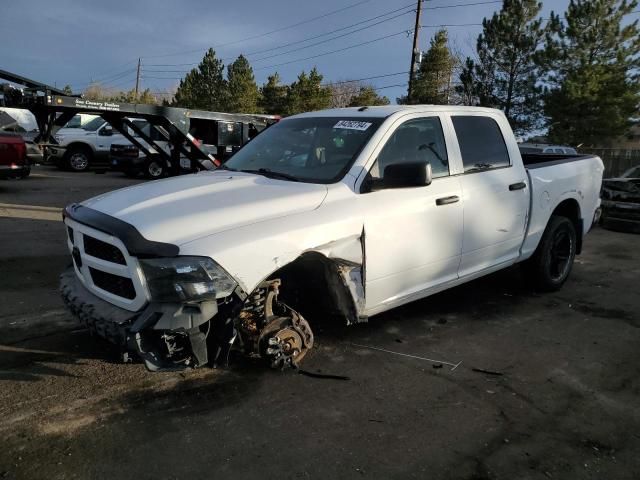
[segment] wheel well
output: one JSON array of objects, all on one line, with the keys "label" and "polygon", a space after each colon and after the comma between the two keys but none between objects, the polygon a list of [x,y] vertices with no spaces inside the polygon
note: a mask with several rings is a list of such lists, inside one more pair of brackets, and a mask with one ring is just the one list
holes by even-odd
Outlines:
[{"label": "wheel well", "polygon": [[566,199],[557,206],[552,213],[552,216],[562,216],[571,220],[574,225],[576,232],[576,253],[581,253],[583,236],[583,220],[581,216],[579,203],[574,199]]},{"label": "wheel well", "polygon": [[66,150],[65,154],[73,150],[84,150],[86,151],[91,155],[89,156],[93,155],[93,150],[90,145],[87,144],[82,142],[73,142],[66,146]]},{"label": "wheel well", "polygon": [[301,314],[312,323],[327,325],[343,323],[356,323],[358,319],[357,309],[350,291],[340,271],[341,267],[338,261],[331,260],[319,252],[309,252],[303,254],[294,261],[274,272],[269,278],[279,278],[282,282],[280,287],[279,299]]}]

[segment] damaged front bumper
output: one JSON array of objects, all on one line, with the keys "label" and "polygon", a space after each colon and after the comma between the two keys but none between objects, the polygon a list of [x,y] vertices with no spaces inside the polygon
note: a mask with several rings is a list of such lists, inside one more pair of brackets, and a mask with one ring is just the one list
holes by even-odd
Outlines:
[{"label": "damaged front bumper", "polygon": [[113,305],[95,296],[85,288],[71,266],[60,276],[60,289],[65,304],[93,334],[107,340],[120,348],[125,355],[132,352],[137,354],[144,362],[147,368],[152,371],[176,369],[202,366],[208,362],[208,354],[206,341],[210,321],[218,313],[217,302],[209,301],[192,304],[162,303],[151,303],[141,312],[131,312]]},{"label": "damaged front bumper", "polygon": [[150,371],[174,370],[204,366],[208,363],[227,365],[230,349],[235,346],[247,354],[264,358],[272,368],[296,367],[308,351],[313,346],[314,338],[309,324],[300,314],[278,300],[279,280],[269,280],[261,283],[251,295],[225,299],[219,303],[215,300],[190,303],[150,303],[140,312],[131,312],[104,301],[87,290],[71,267],[61,275],[60,291],[66,305],[92,333],[109,341],[120,348],[125,357],[132,353],[140,357]]}]

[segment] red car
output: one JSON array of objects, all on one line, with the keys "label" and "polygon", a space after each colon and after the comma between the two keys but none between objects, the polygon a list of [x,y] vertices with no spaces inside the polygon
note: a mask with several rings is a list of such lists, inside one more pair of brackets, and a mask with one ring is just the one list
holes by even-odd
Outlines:
[{"label": "red car", "polygon": [[19,135],[0,132],[0,178],[25,178],[30,174],[31,166],[27,156],[27,149],[24,139]]}]

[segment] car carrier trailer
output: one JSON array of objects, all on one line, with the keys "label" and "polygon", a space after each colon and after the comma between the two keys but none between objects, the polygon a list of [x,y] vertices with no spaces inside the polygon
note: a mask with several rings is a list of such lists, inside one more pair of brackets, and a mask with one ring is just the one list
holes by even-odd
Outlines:
[{"label": "car carrier trailer", "polygon": [[[41,145],[56,144],[54,134],[78,113],[98,114],[133,144],[149,156],[157,156],[168,166],[167,170],[176,174],[180,172],[180,156],[190,159],[191,171],[216,168],[228,156],[269,125],[278,121],[280,117],[271,115],[224,113],[154,105],[89,100],[76,95],[68,95],[56,88],[0,69],[0,78],[17,84],[24,85],[25,89],[18,89],[5,84],[0,91],[2,95],[0,102],[3,106],[28,109],[35,117],[40,132],[35,141]],[[144,118],[159,135],[146,134],[130,118]],[[215,145],[217,151],[209,152],[205,145]]]}]

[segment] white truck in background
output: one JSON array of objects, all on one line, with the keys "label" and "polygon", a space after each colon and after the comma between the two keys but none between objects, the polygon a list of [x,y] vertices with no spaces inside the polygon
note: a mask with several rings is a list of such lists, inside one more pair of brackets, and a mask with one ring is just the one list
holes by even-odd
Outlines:
[{"label": "white truck in background", "polygon": [[[48,160],[59,167],[78,172],[85,171],[91,167],[99,165],[108,166],[110,161],[110,151],[113,144],[130,144],[124,135],[113,129],[111,125],[99,116],[91,115],[88,121],[82,118],[89,115],[77,115],[64,127],[58,130],[54,136],[58,145],[48,145],[46,148]],[[146,119],[130,119],[141,128],[149,128]],[[134,135],[133,131],[129,132]]]},{"label": "white truck in background", "polygon": [[273,366],[297,365],[313,344],[313,326],[336,319],[349,324],[521,262],[534,283],[542,290],[560,289],[569,276],[573,261],[599,212],[603,163],[592,155],[522,156],[506,118],[500,111],[486,108],[420,105],[350,108],[313,112],[285,118],[253,139],[218,169],[130,187],[66,207],[64,214],[73,266],[61,275],[61,291],[66,304],[92,331],[137,354],[151,370],[202,366],[208,363],[224,363],[232,346],[266,359]]}]

